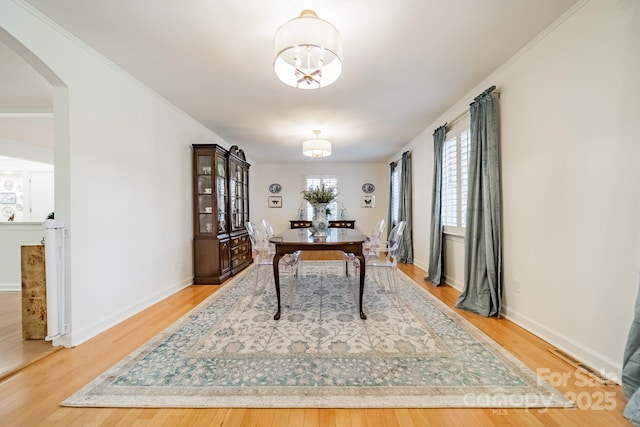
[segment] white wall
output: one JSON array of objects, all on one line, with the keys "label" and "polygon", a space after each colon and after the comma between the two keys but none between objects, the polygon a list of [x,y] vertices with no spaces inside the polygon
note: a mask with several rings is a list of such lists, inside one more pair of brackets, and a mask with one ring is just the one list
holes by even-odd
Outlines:
[{"label": "white wall", "polygon": [[0,193],[14,193],[15,203],[0,203],[0,222],[8,221],[12,213],[16,222],[37,222],[41,224],[46,218],[49,213],[54,211],[54,178],[53,165],[0,156]]},{"label": "white wall", "polygon": [[0,3],[0,27],[14,38],[5,44],[16,46],[15,39],[26,48],[22,55],[33,55],[43,63],[36,65],[54,84],[56,195],[56,219],[63,220],[68,229],[67,254],[67,306],[73,334],[63,343],[76,345],[192,282],[191,240],[192,236],[190,146],[193,142],[214,142],[229,146],[203,127],[21,1]]},{"label": "white wall", "polygon": [[[289,163],[285,164],[275,163],[265,163],[252,165],[250,169],[250,221],[259,223],[266,218],[278,232],[290,227],[289,221],[298,218],[298,210],[301,204],[301,191],[306,189],[304,185],[304,175],[338,175],[339,189],[338,201],[343,204],[347,210],[347,219],[356,220],[356,227],[366,233],[370,233],[377,221],[388,216],[389,182],[389,165],[384,163],[367,163],[353,164],[328,162],[329,159],[320,159],[313,162]],[[361,188],[363,183],[372,183],[375,187],[376,206],[372,208],[360,208],[360,197],[365,194]],[[282,186],[282,190],[279,194],[283,199],[282,208],[267,208],[268,196],[272,195],[268,188],[271,183],[278,183]]]},{"label": "white wall", "polygon": [[[593,0],[583,2],[453,106],[406,148],[414,148],[414,163],[425,165],[423,169],[414,168],[414,179],[424,180],[427,190],[431,188],[433,154],[417,148],[433,145],[431,134],[439,126],[463,112],[476,95],[494,83],[500,90],[503,210],[504,310],[507,317],[608,375],[619,377],[625,342],[634,311],[640,265],[640,170],[637,166],[640,150],[637,128],[640,91],[640,2],[629,0]],[[414,223],[415,234],[428,242],[430,217],[422,214]],[[430,191],[422,194],[415,185],[416,212],[431,206]],[[416,260],[428,260],[428,246],[415,244]],[[514,291],[514,281],[520,282],[520,292]]]}]

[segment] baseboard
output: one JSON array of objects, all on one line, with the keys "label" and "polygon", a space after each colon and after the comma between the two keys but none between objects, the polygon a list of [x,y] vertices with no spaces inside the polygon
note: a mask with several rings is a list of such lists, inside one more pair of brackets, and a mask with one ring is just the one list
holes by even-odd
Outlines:
[{"label": "baseboard", "polygon": [[423,270],[426,272],[428,271],[428,266],[414,259],[413,265],[414,265]]},{"label": "baseboard", "polygon": [[449,276],[445,275],[444,278],[444,283],[449,285],[455,289],[461,292],[463,288],[463,283],[460,282]]},{"label": "baseboard", "polygon": [[593,350],[586,347],[567,336],[560,334],[553,330],[507,307],[503,307],[502,314],[507,319],[549,343],[550,348],[555,347],[574,357],[597,371],[603,376],[608,378],[619,384],[621,376],[621,361],[614,361]]},{"label": "baseboard", "polygon": [[[551,329],[514,310],[510,310],[509,307],[503,306],[501,314],[507,319],[540,338],[548,342],[550,348],[555,347],[569,354],[597,371],[602,375],[620,384],[622,366],[620,361],[614,361],[578,343],[574,340]],[[461,292],[463,288],[463,284],[446,275],[444,282]]]},{"label": "baseboard", "polygon": [[0,283],[0,292],[5,291],[21,291],[21,284],[19,283]]},{"label": "baseboard", "polygon": [[181,290],[189,286],[193,283],[193,279],[190,277],[179,282],[139,302],[124,308],[113,315],[103,319],[88,326],[80,329],[76,328],[72,330],[71,334],[67,335],[66,342],[70,345],[64,345],[74,347],[94,337],[108,329],[118,324],[132,316],[155,304]]}]

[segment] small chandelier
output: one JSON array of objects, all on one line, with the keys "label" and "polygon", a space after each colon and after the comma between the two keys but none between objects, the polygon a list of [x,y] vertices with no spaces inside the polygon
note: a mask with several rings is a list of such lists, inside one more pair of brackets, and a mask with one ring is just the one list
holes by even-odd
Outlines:
[{"label": "small chandelier", "polygon": [[328,156],[331,154],[331,144],[330,140],[318,139],[318,137],[321,132],[320,130],[314,130],[317,139],[307,140],[303,142],[303,154],[306,156],[316,158],[320,158]]},{"label": "small chandelier", "polygon": [[300,89],[316,89],[328,86],[337,80],[342,70],[342,45],[339,32],[331,23],[318,18],[315,12],[311,10],[303,10],[299,17],[291,19],[279,27],[275,35],[274,48],[274,70],[279,79],[287,85]]}]

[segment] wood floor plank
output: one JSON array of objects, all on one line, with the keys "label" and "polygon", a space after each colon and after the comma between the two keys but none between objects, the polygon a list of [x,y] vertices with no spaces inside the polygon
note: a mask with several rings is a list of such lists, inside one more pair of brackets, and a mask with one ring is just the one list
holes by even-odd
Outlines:
[{"label": "wood floor plank", "polygon": [[[305,426],[368,427],[386,425],[407,427],[476,425],[489,426],[630,426],[622,415],[625,402],[620,386],[581,385],[574,368],[548,351],[549,344],[505,319],[488,319],[463,311],[455,310],[462,316],[487,334],[531,369],[566,376],[568,380],[556,386],[560,391],[580,399],[581,405],[578,409],[512,409],[500,410],[484,408],[460,409],[453,408],[428,409],[424,408],[404,409],[329,409],[297,408],[268,409],[230,408],[190,409],[152,408],[148,409],[108,408],[67,408],[58,406],[60,402],[171,324],[221,287],[197,285],[185,289],[75,348],[61,350],[0,381],[0,418],[2,425],[26,427],[31,426],[161,426],[240,426],[244,427],[285,426]],[[426,290],[452,308],[459,293],[449,286],[434,287],[423,280],[424,271],[412,265],[399,265],[400,269]],[[309,255],[308,260],[331,256],[341,259],[341,254],[322,254],[314,253]],[[606,396],[608,407],[596,408],[594,402]]]},{"label": "wood floor plank", "polygon": [[22,295],[21,291],[0,291],[0,379],[1,379],[51,353],[60,349],[52,346],[51,342],[40,339],[34,339],[24,340],[22,337]]}]

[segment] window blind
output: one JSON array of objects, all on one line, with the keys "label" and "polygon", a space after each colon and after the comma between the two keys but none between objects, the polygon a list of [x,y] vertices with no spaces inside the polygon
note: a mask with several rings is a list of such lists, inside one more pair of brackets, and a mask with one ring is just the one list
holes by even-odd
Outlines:
[{"label": "window blind", "polygon": [[466,222],[467,189],[468,181],[469,143],[469,123],[465,122],[451,129],[447,133],[447,138],[443,146],[442,222],[446,232],[458,234],[464,234],[464,229]]},{"label": "window blind", "polygon": [[[305,176],[305,190],[322,186],[335,188],[336,192],[339,193],[338,180],[338,176],[330,176],[315,175],[311,176]],[[336,199],[335,201],[327,205],[327,207],[331,213],[327,217],[331,219],[336,219],[338,214],[338,203]],[[306,205],[306,218],[310,220],[313,218],[313,208],[311,204],[307,202]]]},{"label": "window blind", "polygon": [[400,198],[401,173],[402,167],[402,159],[400,159],[394,169],[393,173],[391,177],[391,221],[392,223],[389,228],[390,229],[391,227],[399,222]]}]

